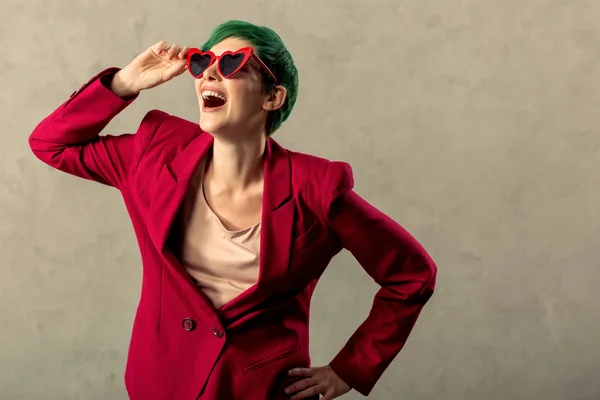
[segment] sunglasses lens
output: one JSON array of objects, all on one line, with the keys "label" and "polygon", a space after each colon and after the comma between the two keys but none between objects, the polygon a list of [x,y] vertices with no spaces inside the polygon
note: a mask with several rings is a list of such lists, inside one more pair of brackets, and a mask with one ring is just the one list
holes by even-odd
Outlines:
[{"label": "sunglasses lens", "polygon": [[210,55],[193,54],[190,59],[190,71],[193,76],[198,77],[210,66],[211,60]]},{"label": "sunglasses lens", "polygon": [[227,77],[234,73],[241,65],[244,62],[245,56],[243,53],[237,53],[235,54],[229,54],[225,55],[220,59],[219,66],[220,71],[223,76]]}]

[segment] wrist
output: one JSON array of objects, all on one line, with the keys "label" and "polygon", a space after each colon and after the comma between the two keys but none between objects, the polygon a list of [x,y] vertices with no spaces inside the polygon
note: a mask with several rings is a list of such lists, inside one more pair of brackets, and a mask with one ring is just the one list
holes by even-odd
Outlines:
[{"label": "wrist", "polygon": [[119,70],[113,77],[112,82],[111,80],[110,88],[114,93],[120,97],[125,98],[136,96],[140,92],[134,86],[131,81],[124,76],[123,70]]}]

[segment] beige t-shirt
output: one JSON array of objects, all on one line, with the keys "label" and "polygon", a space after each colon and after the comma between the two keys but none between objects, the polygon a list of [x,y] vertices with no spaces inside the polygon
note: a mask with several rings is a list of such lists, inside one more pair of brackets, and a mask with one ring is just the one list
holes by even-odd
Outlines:
[{"label": "beige t-shirt", "polygon": [[238,231],[227,230],[218,217],[212,210],[206,200],[203,189],[202,181],[205,165],[205,159],[200,165],[192,181],[182,207],[182,229],[183,239],[180,245],[180,258],[185,268],[217,309],[237,296],[257,282],[259,271],[260,239],[261,223]]}]

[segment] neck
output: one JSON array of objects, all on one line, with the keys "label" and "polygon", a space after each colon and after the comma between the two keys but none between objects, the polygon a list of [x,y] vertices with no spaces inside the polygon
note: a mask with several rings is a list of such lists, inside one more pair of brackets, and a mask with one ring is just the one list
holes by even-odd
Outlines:
[{"label": "neck", "polygon": [[266,139],[265,135],[258,135],[245,140],[229,140],[216,136],[214,138],[212,153],[206,172],[211,179],[228,191],[235,192],[242,191],[263,178],[263,157],[266,145]]}]

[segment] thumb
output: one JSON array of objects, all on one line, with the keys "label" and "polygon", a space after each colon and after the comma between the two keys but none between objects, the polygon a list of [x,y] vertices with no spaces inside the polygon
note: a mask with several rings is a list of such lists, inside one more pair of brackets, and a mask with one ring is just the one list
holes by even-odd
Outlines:
[{"label": "thumb", "polygon": [[320,399],[323,400],[332,400],[336,398],[333,391],[329,390],[331,391],[326,392],[322,398]]}]

